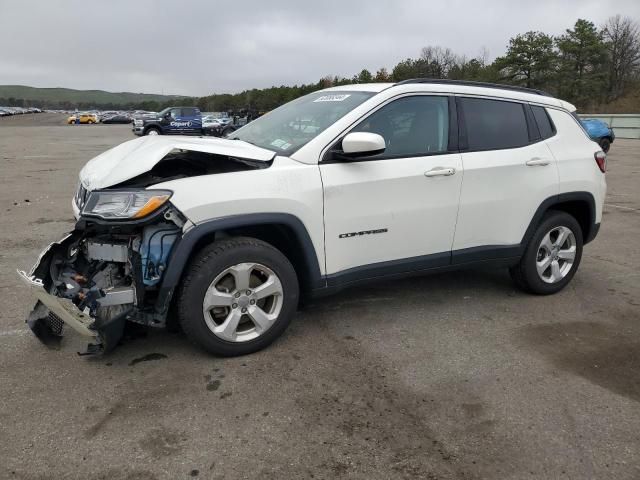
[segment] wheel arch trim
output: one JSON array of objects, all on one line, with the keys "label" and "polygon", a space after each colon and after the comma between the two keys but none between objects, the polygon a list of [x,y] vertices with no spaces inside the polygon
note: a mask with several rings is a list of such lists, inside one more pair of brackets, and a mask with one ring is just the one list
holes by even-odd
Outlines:
[{"label": "wheel arch trim", "polygon": [[236,228],[258,226],[271,224],[284,225],[291,229],[303,251],[302,255],[310,276],[309,282],[312,288],[321,288],[325,286],[325,279],[320,270],[319,258],[307,229],[301,220],[292,214],[282,213],[254,213],[217,218],[196,225],[187,231],[175,244],[170,255],[166,270],[163,276],[155,306],[155,314],[164,317],[168,312],[173,295],[180,282],[185,268],[199,242],[207,236],[213,233]]},{"label": "wheel arch trim", "polygon": [[583,243],[586,244],[593,240],[598,232],[599,226],[596,222],[596,206],[595,199],[592,193],[584,191],[577,191],[575,192],[567,192],[558,194],[548,198],[541,203],[537,209],[524,235],[520,244],[522,249],[526,248],[527,243],[533,235],[543,216],[546,212],[554,207],[571,202],[582,202],[587,204],[588,210],[588,230],[584,234]]}]

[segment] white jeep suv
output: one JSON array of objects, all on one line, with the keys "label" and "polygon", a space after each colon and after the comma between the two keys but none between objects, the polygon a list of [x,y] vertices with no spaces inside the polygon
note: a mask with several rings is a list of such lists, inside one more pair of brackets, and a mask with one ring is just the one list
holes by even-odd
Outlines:
[{"label": "white jeep suv", "polygon": [[584,245],[595,237],[600,225],[605,188],[605,156],[573,117],[574,106],[538,91],[490,84],[420,79],[391,84],[364,84],[335,87],[301,97],[248,124],[225,139],[156,136],[130,140],[94,158],[82,169],[73,207],[77,222],[74,232],[47,248],[29,273],[20,272],[39,300],[27,321],[37,336],[47,343],[59,340],[66,325],[91,339],[89,354],[113,349],[130,322],[162,328],[175,316],[189,339],[218,356],[246,354],[267,346],[285,330],[302,298],[327,293],[373,279],[492,263],[508,267],[517,285],[529,292],[548,295],[564,288],[577,271]]}]

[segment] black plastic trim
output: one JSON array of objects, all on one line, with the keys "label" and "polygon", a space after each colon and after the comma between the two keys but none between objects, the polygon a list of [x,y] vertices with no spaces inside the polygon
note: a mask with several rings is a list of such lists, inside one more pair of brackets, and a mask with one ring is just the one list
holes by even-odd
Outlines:
[{"label": "black plastic trim", "polygon": [[339,272],[335,274],[327,275],[327,286],[331,287],[374,278],[386,277],[390,275],[403,274],[417,271],[426,270],[449,265],[451,261],[451,252],[443,252],[428,255],[403,259],[381,262],[352,268]]},{"label": "black plastic trim", "polygon": [[468,144],[468,139],[465,116],[463,112],[463,109],[461,101],[461,97],[455,96],[455,102],[457,115],[458,133],[458,147],[460,151],[467,151],[469,147]]},{"label": "black plastic trim", "polygon": [[588,235],[583,239],[583,243],[586,244],[594,240],[598,234],[600,229],[601,224],[600,223],[597,223],[593,224],[590,230]]},{"label": "black plastic trim", "polygon": [[448,147],[447,149],[449,153],[455,153],[459,151],[458,144],[459,135],[458,132],[458,119],[456,101],[454,96],[449,96],[448,99],[449,129],[448,136]]},{"label": "black plastic trim", "polygon": [[527,103],[523,105],[528,132],[529,142],[531,144],[536,143],[542,140],[542,137],[538,126],[532,111],[531,105]]},{"label": "black plastic trim", "polygon": [[449,155],[457,152],[446,151],[441,152],[437,152],[408,155],[403,154],[391,155],[383,157],[377,157],[373,155],[369,155],[360,157],[355,157],[351,158],[347,156],[335,156],[337,152],[332,152],[331,158],[322,161],[319,165],[324,165],[342,163],[372,162],[381,161],[403,159],[430,157]]},{"label": "black plastic trim", "polygon": [[302,251],[306,266],[310,275],[310,285],[312,289],[325,287],[325,280],[321,273],[317,254],[308,232],[302,221],[293,215],[282,213],[257,213],[224,217],[212,220],[196,225],[189,230],[175,243],[167,263],[167,269],[164,274],[155,307],[155,313],[162,316],[167,314],[174,291],[179,283],[186,265],[197,243],[206,236],[214,232],[236,228],[269,224],[281,224],[291,228],[302,246]]},{"label": "black plastic trim", "polygon": [[327,276],[327,287],[310,291],[312,298],[324,297],[338,292],[346,288],[375,282],[379,280],[389,280],[442,272],[459,270],[466,267],[479,266],[487,266],[494,267],[503,266],[507,267],[516,264],[520,257],[503,256],[507,249],[519,249],[519,246],[497,247],[479,247],[471,250],[477,250],[473,259],[469,256],[455,264],[451,263],[452,253],[447,252],[386,262],[353,268]]},{"label": "black plastic trim", "polygon": [[484,261],[508,259],[517,259],[522,256],[525,246],[521,244],[516,245],[499,245],[474,247],[457,250],[452,251],[452,265],[458,265],[471,263],[480,261]]},{"label": "black plastic trim", "polygon": [[569,192],[550,197],[543,201],[536,211],[521,241],[521,245],[525,246],[533,235],[545,212],[555,206],[566,202],[579,201],[583,201],[587,203],[589,207],[589,232],[583,232],[584,236],[583,241],[585,245],[596,237],[591,235],[596,224],[595,219],[595,200],[592,194],[588,192]]},{"label": "black plastic trim", "polygon": [[414,79],[409,79],[398,82],[394,85],[413,84],[435,84],[452,85],[469,86],[487,88],[516,91],[544,96],[551,96],[550,94],[542,90],[529,88],[518,86],[484,82],[461,80],[426,78],[416,78]]}]

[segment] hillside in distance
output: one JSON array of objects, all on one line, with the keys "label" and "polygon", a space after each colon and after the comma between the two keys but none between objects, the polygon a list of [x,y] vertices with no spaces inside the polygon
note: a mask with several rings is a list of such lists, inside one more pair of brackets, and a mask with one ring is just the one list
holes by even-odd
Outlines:
[{"label": "hillside in distance", "polygon": [[34,106],[54,108],[58,107],[93,106],[101,106],[122,107],[154,102],[158,104],[163,104],[180,99],[189,98],[181,96],[125,92],[109,92],[101,90],[79,90],[64,88],[42,88],[17,85],[0,85],[0,103],[9,106]]}]

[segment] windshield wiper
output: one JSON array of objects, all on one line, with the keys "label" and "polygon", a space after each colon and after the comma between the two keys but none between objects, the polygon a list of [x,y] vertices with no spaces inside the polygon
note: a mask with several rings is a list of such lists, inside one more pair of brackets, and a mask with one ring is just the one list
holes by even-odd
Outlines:
[{"label": "windshield wiper", "polygon": [[233,137],[231,138],[227,137],[227,139],[234,140],[242,141],[246,143],[248,143],[254,146],[258,147],[259,146],[254,143],[246,140],[244,140],[239,137]]}]

